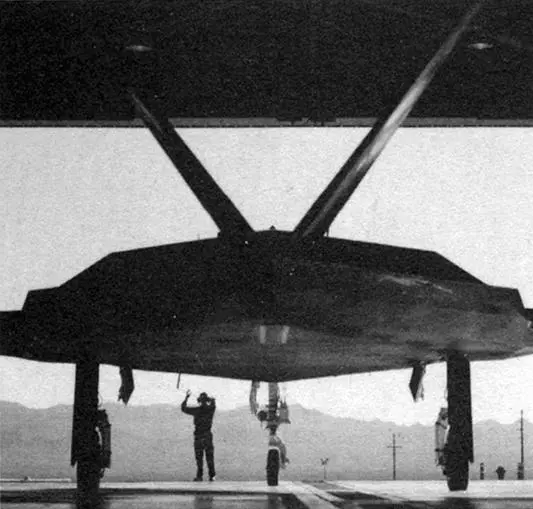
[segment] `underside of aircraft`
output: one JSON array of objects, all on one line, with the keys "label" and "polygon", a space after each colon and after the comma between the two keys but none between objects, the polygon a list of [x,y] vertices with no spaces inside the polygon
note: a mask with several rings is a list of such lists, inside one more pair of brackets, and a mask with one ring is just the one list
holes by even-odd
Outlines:
[{"label": "underside of aircraft", "polygon": [[[112,253],[57,288],[30,291],[21,311],[0,312],[0,354],[34,360],[77,364],[71,464],[77,464],[80,500],[87,503],[97,491],[101,467],[101,443],[93,437],[98,426],[98,365],[103,363],[119,366],[126,385],[135,369],[235,378],[269,382],[269,403],[265,416],[270,435],[267,475],[269,484],[277,484],[280,459],[274,439],[280,422],[277,383],[298,379],[413,367],[412,395],[416,394],[425,364],[444,361],[448,364],[448,436],[444,466],[450,489],[466,489],[473,452],[470,379],[470,361],[500,359],[533,353],[532,310],[524,309],[517,289],[489,286],[434,252],[329,238],[329,228],[400,125],[426,126],[531,125],[533,118],[533,3],[524,1],[333,0],[222,1],[100,1],[54,0],[39,2],[21,0],[0,5],[1,32],[19,35],[6,39],[2,68],[0,126],[52,126],[147,127],[220,230],[218,238]],[[301,126],[369,125],[373,127],[293,231],[255,231],[177,133],[175,126]]]}]

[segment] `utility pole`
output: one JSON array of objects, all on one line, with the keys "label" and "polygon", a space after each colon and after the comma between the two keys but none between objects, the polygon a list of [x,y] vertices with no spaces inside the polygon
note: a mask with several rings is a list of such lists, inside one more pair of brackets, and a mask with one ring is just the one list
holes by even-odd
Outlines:
[{"label": "utility pole", "polygon": [[524,480],[525,478],[524,452],[524,427],[523,414],[523,410],[521,410],[520,429],[520,437],[521,453],[521,457],[520,462],[518,466],[517,479],[520,480]]},{"label": "utility pole", "polygon": [[393,480],[396,480],[396,449],[402,448],[402,446],[400,446],[396,445],[396,435],[397,434],[393,433],[392,438],[392,445],[386,447],[392,449],[393,459]]}]

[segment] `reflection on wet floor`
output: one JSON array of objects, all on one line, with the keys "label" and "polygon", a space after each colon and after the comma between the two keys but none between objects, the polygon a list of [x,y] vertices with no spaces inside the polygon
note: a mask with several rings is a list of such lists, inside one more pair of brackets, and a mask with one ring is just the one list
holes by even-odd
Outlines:
[{"label": "reflection on wet floor", "polygon": [[[290,495],[243,494],[237,495],[215,494],[204,493],[200,494],[132,494],[123,495],[115,493],[101,497],[101,503],[91,509],[237,509],[304,509],[309,506],[304,505],[296,496]],[[352,509],[531,509],[533,505],[533,500],[516,500],[502,499],[484,500],[449,498],[445,500],[424,502],[418,501],[393,501],[376,497],[364,497],[364,493],[357,497],[342,497],[342,502],[328,503],[317,498],[317,505],[313,504],[313,509],[327,508]],[[56,497],[34,498],[30,500],[18,498],[3,498],[2,507],[6,509],[78,509],[73,499],[67,500],[65,496]]]},{"label": "reflection on wet floor", "polygon": [[384,498],[359,496],[353,498],[349,497],[345,498],[343,503],[334,505],[340,509],[533,509],[533,500],[525,501],[493,500],[482,500],[460,499],[449,498],[441,501],[409,501],[389,500]]},{"label": "reflection on wet floor", "polygon": [[[198,486],[194,483],[107,483],[100,493],[99,503],[89,505],[90,509],[314,509],[533,509],[533,481],[497,483],[485,482],[472,482],[468,492],[449,493],[445,483],[413,481],[380,482],[376,481],[335,481],[327,483],[284,482],[275,488],[270,488],[261,482],[243,482],[227,481],[214,484]],[[0,485],[1,509],[83,509],[75,503],[76,491],[73,485],[46,485],[13,483]]]},{"label": "reflection on wet floor", "polygon": [[453,498],[449,498],[443,501],[433,502],[430,504],[425,503],[425,507],[433,509],[531,509],[533,506],[533,499],[527,500],[515,500],[503,499],[481,500],[465,499]]},{"label": "reflection on wet floor", "polygon": [[[115,494],[101,496],[98,504],[93,504],[91,509],[232,509],[305,509],[304,505],[293,495],[268,495],[254,494],[224,495],[204,493],[200,494],[133,494],[123,495]],[[42,508],[59,509],[80,509],[75,502],[74,498],[71,494],[65,495],[29,497],[25,493],[25,497],[2,497],[2,507],[9,509],[38,509]]]},{"label": "reflection on wet floor", "polygon": [[289,499],[295,497],[287,496],[253,495],[233,495],[235,496],[209,494],[183,495],[167,494],[169,495],[128,496],[124,497],[118,496],[109,497],[104,503],[101,509],[146,509],[150,508],[159,509],[175,508],[208,509],[229,509],[233,508],[240,509],[299,509],[297,504],[291,504]]}]

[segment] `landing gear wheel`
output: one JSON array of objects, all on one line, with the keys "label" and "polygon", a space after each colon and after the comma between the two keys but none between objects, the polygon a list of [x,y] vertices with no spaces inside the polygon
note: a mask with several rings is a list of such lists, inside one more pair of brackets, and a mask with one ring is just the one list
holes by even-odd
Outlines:
[{"label": "landing gear wheel", "polygon": [[464,459],[460,460],[453,460],[453,467],[451,464],[446,470],[448,487],[450,491],[464,491],[467,489],[469,480],[469,464],[468,459]]},{"label": "landing gear wheel", "polygon": [[101,475],[100,465],[93,461],[81,460],[77,464],[77,472],[78,494],[79,507],[95,507],[97,502]]},{"label": "landing gear wheel", "polygon": [[278,484],[280,465],[280,455],[279,450],[275,449],[268,450],[266,471],[267,475],[267,482],[268,486],[277,486]]}]

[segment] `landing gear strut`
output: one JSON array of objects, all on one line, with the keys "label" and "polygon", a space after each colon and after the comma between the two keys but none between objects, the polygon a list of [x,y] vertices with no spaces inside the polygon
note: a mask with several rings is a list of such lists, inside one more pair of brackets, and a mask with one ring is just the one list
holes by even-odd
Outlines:
[{"label": "landing gear strut", "polygon": [[259,382],[252,382],[252,388],[250,394],[250,408],[253,414],[255,414],[259,421],[266,424],[266,428],[269,432],[266,468],[266,476],[268,486],[277,486],[279,481],[279,474],[280,468],[284,468],[289,461],[287,456],[286,446],[277,434],[280,424],[290,424],[287,404],[285,400],[280,400],[279,387],[277,382],[270,382],[268,385],[268,393],[269,397],[268,406],[259,410],[256,399]]},{"label": "landing gear strut", "polygon": [[447,365],[448,418],[449,424],[449,430],[445,447],[445,466],[444,473],[447,477],[448,486],[451,491],[466,490],[468,486],[469,474],[469,462],[474,462],[473,451],[473,436],[471,394],[470,363],[463,353],[455,351],[448,354]]},{"label": "landing gear strut", "polygon": [[72,434],[71,465],[77,465],[77,489],[78,507],[97,507],[97,502],[101,473],[99,437],[96,430],[98,413],[98,398],[99,364],[92,360],[81,360],[76,365],[76,375]]}]

